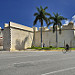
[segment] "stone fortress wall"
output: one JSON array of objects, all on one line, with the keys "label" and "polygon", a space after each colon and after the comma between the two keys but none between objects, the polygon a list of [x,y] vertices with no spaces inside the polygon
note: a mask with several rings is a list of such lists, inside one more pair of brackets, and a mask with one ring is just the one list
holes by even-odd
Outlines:
[{"label": "stone fortress wall", "polygon": [[[40,32],[41,28],[40,27],[38,31],[37,28],[38,27],[29,28],[31,27],[23,26],[23,25],[11,22],[8,23],[10,24],[6,24],[6,22],[4,27],[3,34],[3,49],[6,50],[12,50],[10,51],[19,50],[23,50],[27,48],[32,46],[33,45],[38,47],[41,46],[41,33]],[[69,44],[70,47],[75,47],[75,28],[73,23],[71,22],[67,25],[63,25],[62,27],[61,36],[59,33],[59,29],[58,29],[57,33],[58,31],[58,47],[63,47],[67,44]],[[47,27],[43,27],[42,29],[43,31],[42,32],[43,36],[42,34],[43,42],[45,45],[45,47],[49,47],[51,45],[55,47],[56,45],[56,31],[54,34],[53,32],[53,28],[51,25],[49,30]],[[35,32],[34,30],[35,28]]]},{"label": "stone fortress wall", "polygon": [[[75,47],[75,30],[74,25],[71,21],[68,25],[64,25],[62,26],[61,35],[59,33],[59,27],[57,33],[58,33],[58,47],[63,47],[67,44],[69,44],[70,47]],[[53,27],[51,26],[49,30],[47,27],[43,27],[42,30],[43,28],[42,36],[43,42],[45,45],[45,47],[49,47],[50,45],[56,47],[56,31],[54,34],[53,31]],[[36,31],[35,36],[35,46],[41,46],[41,41],[40,43],[41,39],[40,36],[41,38],[40,29],[41,31],[40,27],[38,31]],[[38,35],[38,36],[37,37],[37,35]]]},{"label": "stone fortress wall", "polygon": [[8,23],[10,24],[5,24],[4,33],[4,38],[3,42],[4,40],[3,45],[4,50],[13,50],[11,51],[16,50],[23,50],[27,48],[32,46],[33,40],[33,28],[27,27],[28,26],[23,26],[23,25],[11,22]]}]

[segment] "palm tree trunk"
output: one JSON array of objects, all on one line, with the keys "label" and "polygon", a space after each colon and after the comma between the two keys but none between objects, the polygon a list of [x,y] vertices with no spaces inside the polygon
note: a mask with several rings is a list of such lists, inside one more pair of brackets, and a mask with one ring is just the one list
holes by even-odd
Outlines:
[{"label": "palm tree trunk", "polygon": [[57,29],[57,24],[56,26],[56,49],[58,46],[58,40]]},{"label": "palm tree trunk", "polygon": [[65,39],[64,41],[64,49],[65,47]]},{"label": "palm tree trunk", "polygon": [[41,47],[43,48],[42,36],[42,25],[41,28]]}]

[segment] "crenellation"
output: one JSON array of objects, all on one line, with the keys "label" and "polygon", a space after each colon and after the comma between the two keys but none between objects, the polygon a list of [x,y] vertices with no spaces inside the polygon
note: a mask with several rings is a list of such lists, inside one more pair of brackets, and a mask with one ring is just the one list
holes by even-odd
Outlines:
[{"label": "crenellation", "polygon": [[32,27],[34,32],[34,30],[37,31],[38,31],[37,27]]},{"label": "crenellation", "polygon": [[[46,31],[49,30],[48,27],[42,27],[42,31]],[[41,27],[39,27],[39,31],[41,31]]]},{"label": "crenellation", "polygon": [[0,31],[2,29],[0,26]]},{"label": "crenellation", "polygon": [[68,28],[74,29],[74,23],[73,22],[69,22],[68,26],[70,27]]},{"label": "crenellation", "polygon": [[44,27],[46,32],[47,31],[49,30],[48,27]]},{"label": "crenellation", "polygon": [[9,25],[10,24],[6,23],[5,22],[4,27],[9,27]]},{"label": "crenellation", "polygon": [[53,26],[50,26],[50,30],[53,30]]},{"label": "crenellation", "polygon": [[69,22],[69,24],[67,26],[66,24],[62,26],[62,29],[74,29],[74,23],[73,22]]},{"label": "crenellation", "polygon": [[[53,26],[50,26],[50,30],[53,30]],[[57,30],[59,30],[59,27],[57,25]]]}]

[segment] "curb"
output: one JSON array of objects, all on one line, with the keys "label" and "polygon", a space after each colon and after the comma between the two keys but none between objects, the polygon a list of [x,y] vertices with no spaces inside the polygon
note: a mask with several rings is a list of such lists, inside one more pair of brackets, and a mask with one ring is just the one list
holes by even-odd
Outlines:
[{"label": "curb", "polygon": [[[35,50],[29,49],[25,49],[27,50],[20,50],[22,51],[17,50],[11,51],[0,51],[0,53],[6,53],[19,52],[48,52],[46,51],[51,52],[61,52],[63,50],[39,50],[33,49]],[[71,51],[75,51],[75,50],[71,50]]]}]

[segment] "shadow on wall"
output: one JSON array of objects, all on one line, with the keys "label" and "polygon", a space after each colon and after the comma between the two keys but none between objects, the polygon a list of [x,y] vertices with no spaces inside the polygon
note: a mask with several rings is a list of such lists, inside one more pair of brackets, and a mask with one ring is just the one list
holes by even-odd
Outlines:
[{"label": "shadow on wall", "polygon": [[3,39],[0,39],[0,46],[3,46]]},{"label": "shadow on wall", "polygon": [[25,45],[28,39],[28,36],[26,37],[25,38],[21,43],[19,39],[16,40],[16,44],[15,49],[18,50],[24,50],[25,49]]},{"label": "shadow on wall", "polygon": [[31,47],[32,46],[34,45],[34,34],[32,38],[32,35],[29,33],[28,33],[30,38],[32,41]]}]

